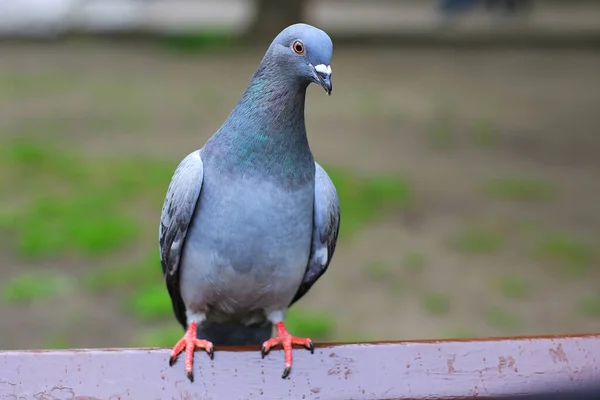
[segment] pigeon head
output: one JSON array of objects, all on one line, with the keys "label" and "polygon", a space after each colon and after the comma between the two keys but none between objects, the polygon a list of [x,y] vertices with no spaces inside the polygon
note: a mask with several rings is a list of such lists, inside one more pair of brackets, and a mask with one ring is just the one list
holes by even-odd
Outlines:
[{"label": "pigeon head", "polygon": [[331,75],[332,71],[330,65],[333,44],[327,33],[311,25],[299,23],[286,28],[276,36],[265,56],[269,59],[269,63],[277,68],[285,79],[295,80],[300,83],[307,85],[313,82],[321,85],[330,96],[332,90]]}]

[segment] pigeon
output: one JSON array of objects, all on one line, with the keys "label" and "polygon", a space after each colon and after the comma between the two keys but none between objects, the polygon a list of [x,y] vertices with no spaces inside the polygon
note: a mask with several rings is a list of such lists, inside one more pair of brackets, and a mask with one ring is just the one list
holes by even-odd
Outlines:
[{"label": "pigeon", "polygon": [[[283,346],[285,362],[282,378],[287,378],[292,368],[292,345],[303,346],[314,353],[312,339],[291,336],[283,323],[287,310],[305,295],[328,268],[335,250],[340,224],[340,204],[335,186],[323,167],[314,160],[307,138],[304,113],[306,90],[311,81],[318,84],[330,95],[332,91],[331,74],[332,41],[324,31],[307,24],[299,23],[287,27],[275,37],[239,100],[223,124],[201,148],[187,155],[176,168],[168,188],[161,215],[159,230],[159,246],[162,269],[175,316],[185,330],[183,338],[173,347],[169,363],[172,367],[179,354],[185,350],[185,372],[193,383],[193,358],[195,349],[204,349],[213,359],[215,346],[261,345],[262,358],[275,346]],[[277,336],[272,337],[274,325]]]}]

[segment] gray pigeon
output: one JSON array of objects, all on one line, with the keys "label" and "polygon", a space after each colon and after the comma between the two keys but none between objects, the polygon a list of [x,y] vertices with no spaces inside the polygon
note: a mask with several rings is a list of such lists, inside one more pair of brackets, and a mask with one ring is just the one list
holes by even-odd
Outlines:
[{"label": "gray pigeon", "polygon": [[[159,232],[159,243],[162,268],[177,320],[187,331],[171,352],[170,365],[174,363],[179,353],[185,349],[185,371],[192,382],[193,355],[196,348],[204,349],[213,358],[213,345],[262,345],[262,357],[274,346],[282,345],[285,356],[284,378],[288,376],[292,363],[292,344],[302,345],[314,352],[312,339],[292,337],[287,331],[283,321],[289,307],[305,295],[326,270],[334,254],[340,223],[339,199],[334,185],[323,168],[314,161],[307,139],[304,114],[306,89],[314,81],[331,94],[331,71],[332,41],[324,31],[305,24],[295,24],[283,30],[273,41],[236,106],[220,128],[201,149],[191,153],[179,164],[170,183],[162,210]],[[273,324],[278,335],[271,339]]]}]

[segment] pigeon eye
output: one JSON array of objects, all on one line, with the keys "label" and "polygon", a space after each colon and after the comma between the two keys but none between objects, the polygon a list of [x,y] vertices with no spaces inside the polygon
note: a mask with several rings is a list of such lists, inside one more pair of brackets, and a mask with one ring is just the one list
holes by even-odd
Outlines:
[{"label": "pigeon eye", "polygon": [[293,43],[292,48],[294,51],[296,53],[300,55],[304,54],[305,51],[304,46],[302,42],[297,40]]}]

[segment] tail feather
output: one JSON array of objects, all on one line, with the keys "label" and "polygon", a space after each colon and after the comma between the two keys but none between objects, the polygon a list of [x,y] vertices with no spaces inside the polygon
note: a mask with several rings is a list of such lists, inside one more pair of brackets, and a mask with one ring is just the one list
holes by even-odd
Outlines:
[{"label": "tail feather", "polygon": [[231,346],[254,345],[261,345],[272,336],[272,330],[273,326],[270,322],[252,325],[247,325],[236,322],[225,322],[221,323],[212,323],[201,326],[197,332],[197,338],[204,339],[210,341],[216,346]]}]

